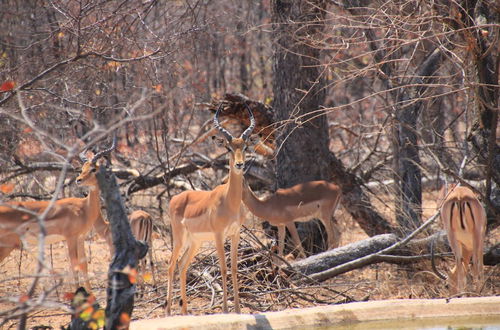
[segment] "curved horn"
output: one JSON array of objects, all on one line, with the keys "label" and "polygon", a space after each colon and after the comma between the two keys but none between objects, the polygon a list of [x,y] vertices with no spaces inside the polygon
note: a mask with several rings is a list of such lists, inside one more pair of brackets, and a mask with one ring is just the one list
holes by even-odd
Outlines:
[{"label": "curved horn", "polygon": [[241,138],[246,141],[248,139],[256,125],[254,116],[250,108],[247,104],[248,103],[244,103],[245,106],[249,114],[250,120],[250,124],[248,128],[242,133]]},{"label": "curved horn", "polygon": [[79,152],[79,157],[82,162],[84,163],[88,162],[88,159],[85,154],[86,150],[83,150],[80,154]]},{"label": "curved horn", "polygon": [[96,164],[97,160],[107,154],[108,154],[116,148],[116,143],[117,137],[116,139],[116,134],[114,134],[112,145],[107,149],[101,151],[94,155],[91,162],[94,166]]},{"label": "curved horn", "polygon": [[225,137],[229,142],[233,139],[233,136],[224,128],[220,125],[219,119],[218,117],[223,105],[222,101],[221,103],[217,110],[213,120],[214,124],[214,125]]}]

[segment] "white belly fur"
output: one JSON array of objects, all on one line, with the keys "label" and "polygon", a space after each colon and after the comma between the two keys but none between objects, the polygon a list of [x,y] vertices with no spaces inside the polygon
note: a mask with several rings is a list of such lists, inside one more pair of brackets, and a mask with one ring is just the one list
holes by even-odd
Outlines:
[{"label": "white belly fur", "polygon": [[[215,236],[213,232],[196,232],[188,234],[193,238],[199,241],[213,241],[215,240]],[[224,238],[228,236],[235,235],[233,234],[239,233],[240,227],[238,223],[233,223],[233,224],[226,228],[225,232],[224,233]]]},{"label": "white belly fur", "polygon": [[[201,216],[194,218],[184,218],[181,222],[186,228],[186,230],[192,238],[201,241],[215,241],[215,236],[211,229],[210,224],[207,220],[206,216]],[[224,237],[225,237],[239,233],[240,227],[239,221],[236,220],[229,225],[229,226],[225,228]]]},{"label": "white belly fur", "polygon": [[209,232],[195,232],[197,233],[192,233],[190,234],[193,239],[200,241],[214,241],[215,239],[215,237],[213,233]]}]

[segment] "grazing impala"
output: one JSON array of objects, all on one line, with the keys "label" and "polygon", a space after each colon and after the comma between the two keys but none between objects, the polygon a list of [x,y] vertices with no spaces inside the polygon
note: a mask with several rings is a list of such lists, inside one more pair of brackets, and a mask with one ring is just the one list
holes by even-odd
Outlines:
[{"label": "grazing impala", "polygon": [[[156,287],[156,282],[152,252],[153,220],[152,216],[147,212],[140,210],[134,210],[129,216],[129,220],[132,233],[137,240],[143,241],[148,244],[148,255],[154,284]],[[111,255],[114,255],[114,246],[112,240],[112,235],[110,229],[110,224],[100,217],[94,222],[94,228],[98,235],[106,241],[109,247]],[[140,263],[141,268],[145,270],[146,262],[146,258],[143,258]]]},{"label": "grazing impala", "polygon": [[466,274],[472,257],[473,264],[472,271],[477,291],[479,291],[483,282],[483,250],[486,225],[486,214],[484,209],[472,190],[464,186],[452,186],[451,191],[447,194],[441,207],[441,219],[445,228],[450,245],[455,257],[455,266],[450,272],[449,279],[452,293],[459,293],[463,291],[466,285]]},{"label": "grazing impala", "polygon": [[270,224],[278,227],[278,239],[279,255],[283,257],[285,234],[285,228],[288,228],[296,249],[299,251],[300,255],[306,256],[294,222],[307,221],[311,220],[315,217],[319,218],[325,227],[327,234],[328,244],[328,248],[333,248],[338,246],[340,237],[340,233],[336,226],[332,223],[332,218],[341,198],[341,190],[339,186],[325,181],[312,181],[293,186],[293,187],[285,189],[279,189],[272,195],[265,199],[258,199],[245,181],[243,193],[243,202],[254,215],[264,220],[267,220]]},{"label": "grazing impala", "polygon": [[[95,174],[98,168],[97,161],[103,156],[111,152],[116,147],[114,142],[112,147],[96,154],[90,161],[85,159],[81,172],[76,180],[80,185],[90,187],[90,192],[86,198],[67,198],[56,200],[45,218],[46,243],[50,244],[61,241],[66,241],[75,286],[79,287],[79,280],[78,271],[83,272],[86,289],[91,290],[87,272],[87,262],[84,247],[84,240],[86,235],[92,227],[97,218],[101,217],[99,189]],[[37,242],[40,229],[36,216],[40,214],[49,206],[50,201],[23,201],[21,202],[9,202],[0,207],[0,261],[7,257],[11,251],[22,246],[22,241],[25,240],[30,243]]]},{"label": "grazing impala", "polygon": [[214,125],[226,138],[219,141],[230,151],[229,172],[229,178],[227,183],[219,185],[210,191],[185,191],[175,196],[171,199],[169,208],[172,232],[173,247],[172,254],[168,270],[168,294],[166,312],[170,316],[171,309],[173,278],[176,265],[182,248],[186,249],[179,262],[179,268],[182,304],[182,313],[187,314],[186,281],[187,270],[203,241],[215,241],[216,248],[220,264],[223,288],[223,312],[227,313],[227,269],[224,250],[224,242],[226,237],[231,237],[231,270],[234,292],[235,312],[240,313],[237,273],[237,252],[240,236],[240,228],[244,220],[241,204],[242,196],[243,173],[245,162],[245,150],[247,146],[247,141],[255,125],[255,121],[251,110],[247,107],[250,118],[250,126],[237,138],[233,137],[228,131],[221,126],[218,118],[222,107],[221,103],[214,117]]}]

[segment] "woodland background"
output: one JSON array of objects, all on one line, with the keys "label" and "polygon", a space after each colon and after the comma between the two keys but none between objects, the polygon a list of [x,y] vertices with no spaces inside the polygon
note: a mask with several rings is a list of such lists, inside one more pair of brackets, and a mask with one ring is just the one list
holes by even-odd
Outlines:
[{"label": "woodland background", "polygon": [[[168,198],[184,189],[210,189],[224,180],[226,161],[225,154],[211,143],[213,110],[223,100],[233,114],[227,117],[230,131],[238,132],[248,123],[238,105],[245,99],[257,115],[259,138],[274,151],[266,156],[254,155],[255,167],[247,174],[254,188],[260,193],[310,180],[325,179],[339,184],[343,189],[342,215],[369,237],[383,233],[408,234],[424,221],[422,214],[431,214],[423,195],[436,190],[446,180],[473,186],[488,212],[488,247],[497,244],[500,208],[500,153],[498,131],[500,44],[500,5],[496,0],[414,1],[340,0],[336,1],[248,0],[241,1],[201,0],[157,1],[23,1],[7,0],[0,2],[0,195],[2,201],[74,196],[82,196],[83,190],[73,183],[81,163],[67,157],[70,150],[97,150],[116,131],[119,145],[112,161],[128,208],[143,208],[155,215],[158,232],[168,241]],[[323,251],[321,226],[313,222],[299,225],[310,253]],[[57,179],[65,161],[72,165],[63,190],[55,191]],[[3,300],[10,293],[0,291]]]}]

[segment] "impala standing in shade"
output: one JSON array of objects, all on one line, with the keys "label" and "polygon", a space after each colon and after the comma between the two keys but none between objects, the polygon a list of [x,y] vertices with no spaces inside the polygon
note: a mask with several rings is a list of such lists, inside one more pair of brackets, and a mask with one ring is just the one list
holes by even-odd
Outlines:
[{"label": "impala standing in shade", "polygon": [[269,197],[264,199],[260,199],[255,195],[246,182],[244,183],[243,201],[250,211],[257,217],[267,221],[272,225],[278,227],[278,239],[279,255],[283,256],[285,236],[285,227],[289,230],[296,249],[299,251],[300,255],[306,256],[294,222],[308,221],[316,217],[321,220],[327,232],[328,248],[334,248],[339,245],[340,233],[336,226],[333,222],[332,218],[341,198],[341,190],[339,186],[325,181],[312,181],[293,186],[293,187],[285,189],[278,189],[274,194]]}]

